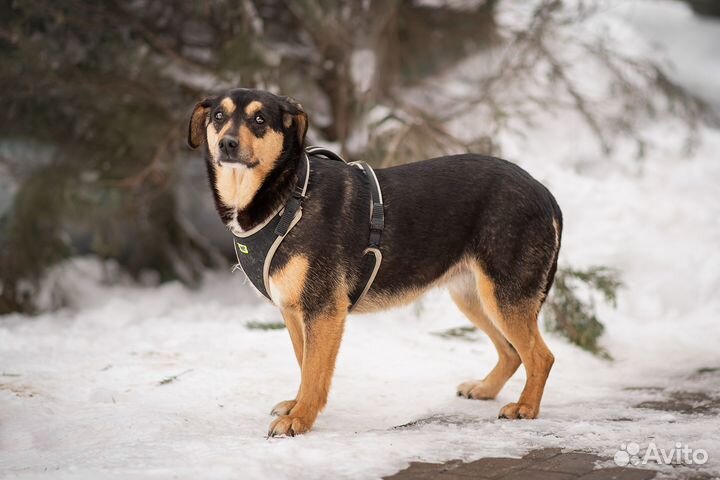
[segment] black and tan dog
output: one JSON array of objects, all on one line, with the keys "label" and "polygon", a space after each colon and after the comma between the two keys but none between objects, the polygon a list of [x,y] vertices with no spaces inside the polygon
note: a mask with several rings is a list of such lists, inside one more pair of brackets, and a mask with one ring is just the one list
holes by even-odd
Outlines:
[{"label": "black and tan dog", "polygon": [[[447,285],[458,308],[493,340],[499,361],[484,379],[459,384],[458,395],[474,399],[493,399],[522,363],[528,376],[519,400],[501,408],[500,418],[535,418],[554,358],[540,335],[536,319],[554,279],[562,231],[562,214],[551,192],[516,165],[496,158],[467,154],[439,158],[375,171],[384,195],[386,224],[381,248],[383,261],[373,285],[353,312],[369,312],[409,303],[434,286]],[[271,425],[269,435],[294,435],[309,431],[326,402],[349,303],[349,294],[361,282],[360,265],[368,239],[370,193],[362,171],[337,161],[316,159],[312,163],[302,219],[287,236],[274,257],[270,269],[270,297],[281,310],[302,373],[297,398],[279,403],[271,412],[279,416]],[[199,102],[191,115],[188,143],[193,148],[204,146],[209,178],[218,211],[224,223],[235,232],[249,230],[263,222],[287,202],[298,179],[296,174],[303,150],[309,119],[298,102],[257,90],[235,89]]]}]

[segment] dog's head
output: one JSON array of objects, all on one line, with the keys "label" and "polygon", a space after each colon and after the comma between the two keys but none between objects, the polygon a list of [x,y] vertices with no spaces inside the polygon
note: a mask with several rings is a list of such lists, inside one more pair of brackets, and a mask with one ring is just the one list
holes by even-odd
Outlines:
[{"label": "dog's head", "polygon": [[194,149],[204,144],[207,148],[209,158],[216,166],[253,169],[260,166],[262,170],[269,171],[274,167],[283,153],[293,150],[302,151],[308,124],[307,114],[303,110],[300,104],[288,97],[277,96],[267,92],[247,89],[234,89],[220,95],[204,99],[195,106],[190,119],[188,133],[188,145]]},{"label": "dog's head", "polygon": [[[293,169],[288,168],[292,159],[298,158],[303,149],[308,123],[308,119],[300,104],[288,97],[280,97],[267,92],[245,89],[235,89],[214,97],[205,98],[195,106],[190,119],[188,133],[188,143],[191,148],[205,147],[209,178],[214,194],[218,211],[226,222],[231,218],[229,212],[246,208],[259,192],[261,187],[272,179],[277,182],[290,182]],[[279,198],[272,199],[263,198],[273,209]],[[272,187],[268,187],[267,195],[273,196]]]}]

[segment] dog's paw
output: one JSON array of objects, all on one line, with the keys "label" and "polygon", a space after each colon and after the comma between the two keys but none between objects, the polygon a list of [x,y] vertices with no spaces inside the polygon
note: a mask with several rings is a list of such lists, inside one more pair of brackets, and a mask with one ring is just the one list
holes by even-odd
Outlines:
[{"label": "dog's paw", "polygon": [[305,433],[310,430],[312,425],[303,418],[290,415],[282,415],[271,423],[268,432],[268,437],[285,436],[293,437]]},{"label": "dog's paw", "polygon": [[472,399],[488,400],[493,399],[497,396],[497,389],[491,387],[482,381],[468,381],[457,386],[457,395],[465,398]]},{"label": "dog's paw", "polygon": [[527,404],[523,403],[509,403],[502,408],[499,414],[498,418],[505,419],[533,419],[537,417],[538,413],[538,409]]},{"label": "dog's paw", "polygon": [[296,400],[286,400],[288,401],[283,401],[274,406],[271,411],[271,415],[277,416],[281,416],[288,415],[292,409],[297,404]]}]

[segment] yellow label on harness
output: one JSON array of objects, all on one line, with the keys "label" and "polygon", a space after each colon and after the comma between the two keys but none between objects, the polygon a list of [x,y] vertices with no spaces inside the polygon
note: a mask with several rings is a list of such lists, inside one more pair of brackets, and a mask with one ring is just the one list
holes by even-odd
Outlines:
[{"label": "yellow label on harness", "polygon": [[242,254],[247,254],[249,253],[248,248],[247,246],[242,244],[238,242],[236,242],[237,245],[240,252],[244,253]]}]

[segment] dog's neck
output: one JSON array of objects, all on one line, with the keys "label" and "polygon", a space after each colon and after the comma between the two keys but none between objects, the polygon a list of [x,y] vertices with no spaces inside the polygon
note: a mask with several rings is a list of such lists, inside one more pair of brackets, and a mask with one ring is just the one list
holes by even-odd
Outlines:
[{"label": "dog's neck", "polygon": [[[221,197],[218,191],[218,168],[229,168],[215,166],[208,163],[208,172],[210,176],[217,209],[223,221],[231,231],[238,232],[247,231],[262,223],[275,213],[287,202],[298,180],[297,175],[298,165],[301,158],[301,153],[288,153],[278,160],[279,165],[268,173],[265,179],[252,181],[252,175],[257,175],[261,172],[242,167],[232,174],[232,181],[237,182],[234,186],[238,189],[246,189],[241,193],[249,199],[242,205],[228,205]],[[258,185],[254,191],[247,191],[253,184]]]}]

